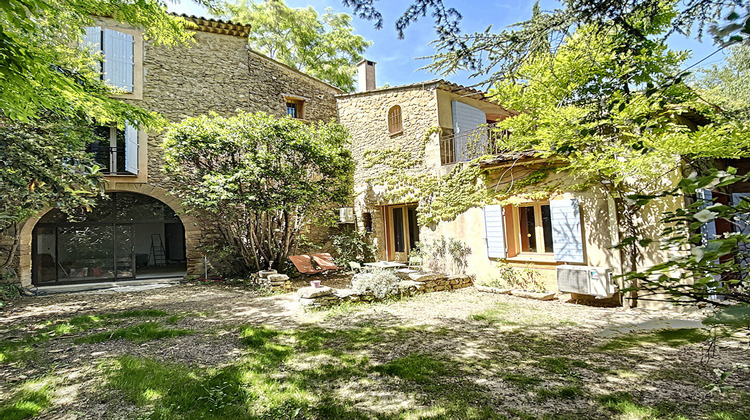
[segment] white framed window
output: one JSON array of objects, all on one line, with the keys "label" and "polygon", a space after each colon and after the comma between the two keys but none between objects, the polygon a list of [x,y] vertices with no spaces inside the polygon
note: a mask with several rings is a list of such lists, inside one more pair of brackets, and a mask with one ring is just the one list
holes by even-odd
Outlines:
[{"label": "white framed window", "polygon": [[133,93],[135,82],[134,75],[135,71],[135,37],[131,34],[107,28],[96,27],[86,27],[82,46],[96,53],[102,54],[103,61],[98,63],[100,76],[107,84],[126,93]]},{"label": "white framed window", "polygon": [[116,124],[94,128],[94,142],[90,143],[86,150],[93,155],[94,159],[102,168],[102,172],[107,174],[130,175],[138,175],[138,137],[139,133],[136,127],[126,123],[123,129],[118,128]]}]

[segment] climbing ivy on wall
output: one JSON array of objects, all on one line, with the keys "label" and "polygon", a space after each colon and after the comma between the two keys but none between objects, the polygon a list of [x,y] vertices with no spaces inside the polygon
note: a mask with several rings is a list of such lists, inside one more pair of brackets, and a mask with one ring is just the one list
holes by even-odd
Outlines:
[{"label": "climbing ivy on wall", "polygon": [[364,152],[364,167],[377,169],[376,174],[364,180],[374,188],[382,189],[381,199],[386,202],[397,203],[418,202],[418,217],[420,225],[425,225],[452,220],[462,213],[474,207],[506,199],[514,195],[527,191],[531,194],[539,193],[549,195],[549,187],[532,193],[554,170],[553,165],[534,169],[527,175],[520,179],[507,191],[489,187],[485,171],[477,163],[490,156],[482,156],[470,161],[457,163],[446,175],[435,174],[435,170],[423,164],[428,143],[433,135],[442,133],[441,127],[431,127],[424,135],[420,144],[416,150],[405,150],[401,148],[371,149]]}]

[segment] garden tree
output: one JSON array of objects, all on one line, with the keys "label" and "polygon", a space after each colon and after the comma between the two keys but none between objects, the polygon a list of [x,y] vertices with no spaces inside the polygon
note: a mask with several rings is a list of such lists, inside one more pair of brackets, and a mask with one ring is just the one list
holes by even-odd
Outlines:
[{"label": "garden tree", "polygon": [[[499,127],[512,133],[504,145],[507,153],[534,151],[535,156],[549,159],[551,164],[534,171],[522,182],[516,182],[509,189],[489,191],[475,181],[482,177],[477,165],[456,166],[449,175],[429,177],[416,175],[414,180],[403,180],[404,167],[413,166],[422,156],[390,160],[391,172],[383,171],[384,176],[374,182],[386,185],[392,193],[420,200],[420,217],[423,222],[452,219],[458,213],[492,198],[503,200],[522,194],[535,198],[548,197],[553,191],[598,188],[609,194],[615,202],[621,238],[639,236],[638,219],[641,206],[625,196],[637,192],[656,193],[672,186],[683,167],[713,157],[736,158],[750,156],[750,136],[748,126],[725,118],[713,107],[703,101],[681,81],[672,82],[668,89],[656,89],[676,74],[687,54],[669,51],[663,40],[657,40],[675,15],[667,6],[660,15],[643,17],[628,24],[656,40],[639,49],[632,49],[628,35],[613,30],[606,32],[591,26],[581,27],[554,51],[541,51],[515,72],[519,83],[510,80],[497,83],[490,92],[496,101],[520,113],[499,123]],[[623,246],[624,273],[638,269],[639,247],[646,244],[632,241]],[[555,172],[573,173],[575,185],[548,182],[549,175]],[[695,128],[687,118],[687,114],[699,114],[716,122]],[[383,163],[392,151],[371,151],[368,156],[372,163]]]},{"label": "garden tree", "polygon": [[[723,203],[692,200],[692,204],[665,213],[662,222],[664,227],[660,235],[660,245],[664,250],[682,251],[678,257],[629,274],[629,278],[638,280],[641,298],[654,298],[666,293],[677,304],[696,303],[709,303],[722,306],[737,304],[745,305],[744,326],[750,326],[750,289],[747,275],[740,274],[750,261],[750,200],[743,199],[736,202]],[[737,175],[736,169],[731,167],[726,171],[712,169],[700,176],[696,171],[684,178],[674,188],[655,194],[633,194],[628,197],[639,205],[645,205],[655,199],[666,197],[694,197],[699,189],[723,190],[728,186],[741,182],[748,183],[750,177]],[[702,226],[720,219],[732,224],[734,233],[707,238],[702,233]]]},{"label": "garden tree", "polygon": [[750,45],[740,44],[732,47],[728,50],[730,54],[727,58],[725,63],[715,64],[709,68],[697,72],[691,82],[701,97],[707,101],[718,106],[727,113],[738,119],[746,122],[750,121]]},{"label": "garden tree", "polygon": [[[54,206],[64,209],[92,205],[102,190],[98,169],[89,156],[81,153],[89,135],[84,128],[92,125],[129,122],[147,128],[156,129],[164,123],[162,117],[112,97],[114,91],[103,83],[92,65],[97,58],[78,46],[86,26],[93,24],[92,15],[108,16],[143,30],[153,43],[171,45],[187,42],[190,36],[182,19],[167,13],[164,2],[159,0],[143,0],[135,2],[127,0],[11,0],[0,2],[0,125],[2,133],[0,152],[0,184],[4,198],[0,211],[0,236],[9,235],[18,238],[10,227],[48,206]],[[0,255],[0,267],[5,267],[10,261],[16,245],[2,249],[4,255]],[[200,2],[210,5],[210,0]]]},{"label": "garden tree", "polygon": [[334,13],[329,9],[321,16],[311,7],[294,9],[286,5],[283,0],[267,0],[259,3],[249,0],[240,0],[239,2],[226,4],[226,8],[232,20],[250,24],[249,44],[253,48],[296,69],[323,80],[347,92],[354,91],[354,76],[356,72],[356,63],[362,60],[362,54],[372,44],[361,36],[354,34],[350,15],[343,13]]},{"label": "garden tree", "polygon": [[[499,32],[493,32],[490,26],[484,31],[468,34],[461,34],[459,24],[462,17],[459,10],[446,7],[442,0],[412,0],[403,14],[395,23],[396,30],[401,38],[406,28],[412,23],[431,14],[438,38],[435,43],[437,53],[430,57],[434,61],[425,67],[440,74],[449,74],[461,70],[469,70],[480,84],[514,77],[515,72],[533,56],[548,49],[551,43],[554,50],[578,28],[585,25],[606,32],[612,31],[619,32],[630,39],[634,48],[654,42],[631,20],[660,15],[663,5],[675,3],[663,0],[564,0],[562,8],[542,12],[538,10],[532,19],[520,22]],[[670,20],[668,30],[663,33],[661,40],[673,33],[702,36],[708,28],[716,42],[722,45],[750,40],[750,8],[744,0],[687,0],[679,2],[679,10]],[[383,18],[376,5],[377,0],[343,0],[344,5],[351,7],[358,17],[374,21],[376,28],[383,28]]]},{"label": "garden tree", "polygon": [[349,149],[349,136],[343,127],[333,122],[306,123],[289,117],[279,119],[263,113],[243,113],[226,119],[215,114],[187,119],[171,127],[164,140],[165,169],[171,174],[177,186],[175,192],[190,210],[209,215],[215,220],[235,264],[233,274],[245,274],[267,268],[284,269],[288,255],[295,246],[303,229],[313,221],[321,220],[332,206],[347,204],[351,195],[354,164]]},{"label": "garden tree", "polygon": [[[502,81],[490,91],[501,104],[523,112],[500,123],[501,128],[512,131],[511,140],[507,145],[510,151],[534,150],[537,156],[555,159],[555,170],[575,175],[577,184],[571,188],[599,187],[614,199],[621,239],[639,237],[638,221],[641,204],[627,199],[626,195],[636,193],[656,193],[672,187],[673,177],[680,175],[685,166],[697,165],[701,159],[750,157],[750,126],[726,118],[705,102],[675,76],[687,54],[669,51],[663,39],[659,39],[674,17],[672,9],[666,6],[659,15],[646,14],[625,23],[649,38],[639,49],[633,49],[629,35],[613,31],[606,32],[591,26],[581,27],[553,52],[540,52],[517,70],[516,77],[523,82]],[[623,244],[623,272],[639,270],[639,243],[631,241]],[[693,128],[687,118],[689,113],[702,115],[713,123]]]}]

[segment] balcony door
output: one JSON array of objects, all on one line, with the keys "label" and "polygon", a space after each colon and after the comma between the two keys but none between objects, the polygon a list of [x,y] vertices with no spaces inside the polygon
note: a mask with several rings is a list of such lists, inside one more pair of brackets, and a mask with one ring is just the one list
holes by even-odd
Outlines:
[{"label": "balcony door", "polygon": [[388,259],[392,261],[408,261],[408,257],[411,250],[415,248],[416,244],[419,240],[419,227],[417,221],[416,205],[395,205],[395,206],[385,206],[386,219],[386,225],[388,252]]}]

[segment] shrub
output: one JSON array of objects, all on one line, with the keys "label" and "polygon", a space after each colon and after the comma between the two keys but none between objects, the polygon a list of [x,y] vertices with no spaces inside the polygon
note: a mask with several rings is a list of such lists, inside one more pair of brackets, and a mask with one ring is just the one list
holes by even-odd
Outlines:
[{"label": "shrub", "polygon": [[472,252],[472,248],[462,241],[442,236],[433,241],[418,243],[416,248],[410,254],[410,256],[418,257],[422,259],[423,269],[436,272],[443,272],[451,274],[465,274],[468,264],[468,257]]},{"label": "shrub", "polygon": [[353,261],[358,262],[371,261],[375,259],[375,249],[373,245],[368,242],[366,234],[353,230],[348,230],[332,237],[332,241],[336,254],[336,259],[339,264],[344,266]]},{"label": "shrub", "polygon": [[352,282],[352,289],[358,293],[372,293],[377,299],[382,299],[390,295],[396,295],[399,291],[398,285],[399,279],[394,272],[380,269],[358,274],[353,277]]},{"label": "shrub", "polygon": [[501,288],[515,288],[534,291],[545,291],[545,286],[540,280],[541,275],[539,271],[530,267],[526,267],[520,268],[512,266],[506,263],[498,263],[496,275],[489,281],[485,282],[486,286]]}]

